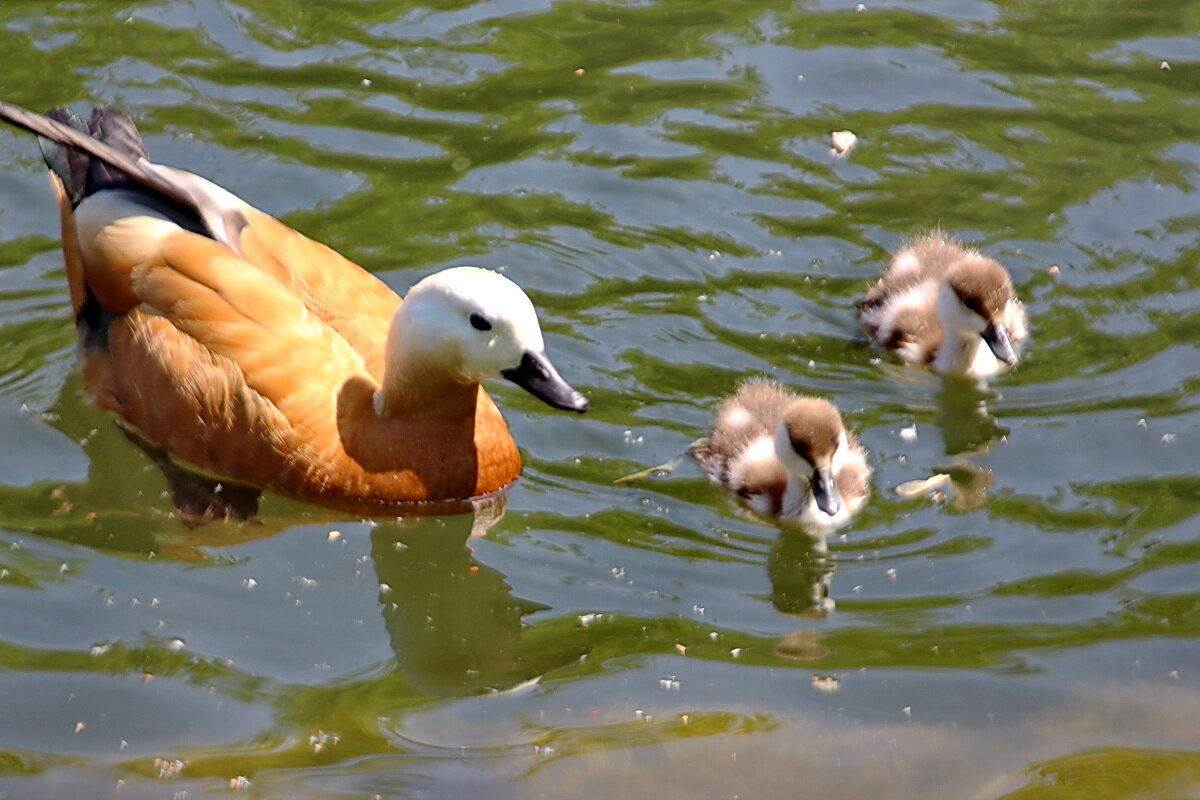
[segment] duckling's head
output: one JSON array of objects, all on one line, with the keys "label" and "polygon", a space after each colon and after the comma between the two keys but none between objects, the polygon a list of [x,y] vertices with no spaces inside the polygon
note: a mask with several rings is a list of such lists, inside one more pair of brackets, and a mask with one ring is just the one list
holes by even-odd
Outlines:
[{"label": "duckling's head", "polygon": [[818,398],[804,397],[791,402],[786,409],[776,430],[775,445],[777,457],[796,478],[810,482],[813,499],[821,511],[830,516],[836,515],[841,509],[842,503],[836,484],[836,473],[849,446],[848,439],[840,414],[832,403]]},{"label": "duckling's head", "polygon": [[957,337],[980,336],[997,359],[1010,367],[1017,362],[1018,356],[1014,346],[1014,331],[1010,330],[1010,321],[1015,314],[1014,308],[1018,303],[1009,275],[1002,265],[989,258],[974,257],[962,260],[950,270],[938,300],[938,311],[947,335]]},{"label": "duckling's head", "polygon": [[414,285],[396,313],[388,339],[388,360],[390,365],[416,360],[445,370],[462,383],[478,383],[490,378],[505,377],[553,407],[580,412],[588,410],[588,400],[560,376],[545,353],[544,341],[533,303],[520,287],[499,273],[478,267],[455,267],[432,274]]}]

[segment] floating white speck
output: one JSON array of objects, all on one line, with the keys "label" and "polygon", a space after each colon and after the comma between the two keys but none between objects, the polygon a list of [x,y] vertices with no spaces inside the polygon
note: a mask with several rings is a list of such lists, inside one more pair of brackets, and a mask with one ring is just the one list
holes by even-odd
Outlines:
[{"label": "floating white speck", "polygon": [[915,442],[918,436],[915,424],[899,430],[898,435],[901,440],[907,442]]},{"label": "floating white speck", "polygon": [[831,676],[821,676],[813,675],[811,678],[811,684],[815,690],[827,693],[832,693],[840,690],[840,682],[838,678]]},{"label": "floating white speck", "polygon": [[831,141],[833,148],[831,152],[836,158],[845,158],[849,153],[857,144],[858,138],[854,133],[848,130],[832,132],[831,137]]}]

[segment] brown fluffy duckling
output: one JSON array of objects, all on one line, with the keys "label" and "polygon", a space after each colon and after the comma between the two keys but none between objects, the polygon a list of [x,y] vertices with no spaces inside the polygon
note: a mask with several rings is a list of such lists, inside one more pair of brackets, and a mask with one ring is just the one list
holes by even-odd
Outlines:
[{"label": "brown fluffy duckling", "polygon": [[826,529],[845,523],[862,508],[868,498],[870,470],[863,447],[845,427],[836,406],[825,400],[796,393],[768,380],[750,380],[719,406],[711,437],[693,448],[694,457],[714,482],[739,495],[751,509],[761,515]]},{"label": "brown fluffy duckling", "polygon": [[895,351],[909,363],[926,364],[939,373],[982,379],[1006,371],[1018,362],[1020,347],[1027,335],[1026,316],[1006,270],[998,263],[935,232],[915,239],[896,253],[881,280],[871,288],[859,306],[861,324],[877,344]]}]

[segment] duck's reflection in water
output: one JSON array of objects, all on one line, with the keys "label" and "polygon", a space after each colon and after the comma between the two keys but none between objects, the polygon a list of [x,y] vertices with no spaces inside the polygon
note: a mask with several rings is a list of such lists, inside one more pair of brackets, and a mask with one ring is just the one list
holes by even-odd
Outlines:
[{"label": "duck's reflection in water", "polygon": [[397,664],[414,689],[434,695],[473,693],[487,689],[505,689],[537,675],[539,668],[525,659],[521,646],[524,616],[546,607],[514,597],[504,574],[475,560],[471,539],[486,534],[504,515],[504,499],[500,497],[470,514],[415,519],[381,525],[371,532],[371,552],[380,585],[379,598],[383,620]]},{"label": "duck's reflection in water", "polygon": [[942,436],[944,453],[950,457],[983,454],[1008,432],[988,410],[988,402],[999,397],[998,393],[981,382],[974,382],[962,380],[944,380],[940,389],[935,422]]},{"label": "duck's reflection in water", "polygon": [[950,457],[950,463],[938,467],[938,473],[947,476],[954,507],[960,510],[969,510],[980,507],[986,502],[993,477],[992,471],[973,463],[971,459],[984,454],[1008,432],[988,410],[988,401],[998,397],[997,393],[981,381],[950,380],[944,380],[939,394],[935,423],[942,437],[944,453]]},{"label": "duck's reflection in water", "polygon": [[835,606],[830,591],[835,562],[828,549],[826,535],[792,527],[781,527],[780,534],[768,558],[767,569],[772,588],[771,600],[776,609],[784,613],[814,618],[825,617]]}]

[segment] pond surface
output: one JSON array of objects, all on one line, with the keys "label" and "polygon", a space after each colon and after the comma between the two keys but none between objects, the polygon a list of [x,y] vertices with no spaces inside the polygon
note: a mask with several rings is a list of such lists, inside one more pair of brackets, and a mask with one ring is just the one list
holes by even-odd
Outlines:
[{"label": "pond surface", "polygon": [[[502,514],[369,522],[269,497],[257,522],[187,529],[174,517],[161,472],[81,395],[55,211],[32,136],[0,130],[0,791],[11,797],[104,798],[771,798],[1175,798],[1200,794],[1200,244],[1200,3],[1171,0],[915,0],[762,2],[519,0],[464,2],[209,0],[7,0],[0,22],[0,97],[37,109],[111,101],[138,119],[155,160],[194,169],[359,262],[402,292],[432,270],[464,262],[504,269],[534,297],[560,372],[593,400],[585,418],[552,411],[508,383],[491,386],[527,461]],[[613,479],[671,459],[705,431],[716,400],[755,374],[835,399],[872,453],[874,496],[864,514],[825,542],[748,519],[691,465],[631,488]],[[1032,317],[1032,343],[1017,370],[983,390],[901,367],[867,347],[852,308],[895,246],[936,225],[1007,264]],[[898,497],[894,487],[942,471],[956,479],[944,496]],[[831,157],[829,134],[846,128],[860,138],[846,158]]]}]

